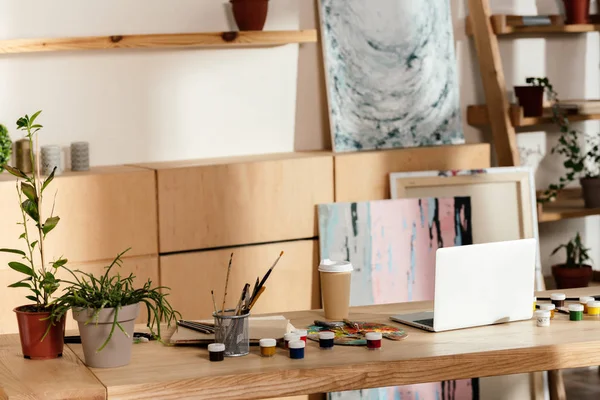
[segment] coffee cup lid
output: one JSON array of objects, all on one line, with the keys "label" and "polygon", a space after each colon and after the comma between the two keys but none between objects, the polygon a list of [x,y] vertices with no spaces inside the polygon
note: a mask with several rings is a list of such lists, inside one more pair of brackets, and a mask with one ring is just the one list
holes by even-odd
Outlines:
[{"label": "coffee cup lid", "polygon": [[353,267],[351,263],[347,261],[333,261],[329,259],[325,259],[321,261],[318,271],[323,272],[349,272],[353,271]]}]

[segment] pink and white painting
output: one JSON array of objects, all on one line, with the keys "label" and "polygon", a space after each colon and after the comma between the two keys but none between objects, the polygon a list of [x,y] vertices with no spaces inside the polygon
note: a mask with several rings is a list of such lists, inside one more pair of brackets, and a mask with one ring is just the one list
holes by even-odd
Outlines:
[{"label": "pink and white painting", "polygon": [[[354,267],[351,284],[351,305],[356,306],[413,301],[434,300],[434,286],[435,253],[437,248],[472,244],[471,215],[470,198],[466,197],[446,198],[405,199],[350,203],[335,203],[318,205],[321,258],[337,260],[349,260]],[[478,398],[478,380],[462,380],[436,383],[334,393],[329,393],[329,399],[352,400],[356,399],[449,400],[470,400]]]}]

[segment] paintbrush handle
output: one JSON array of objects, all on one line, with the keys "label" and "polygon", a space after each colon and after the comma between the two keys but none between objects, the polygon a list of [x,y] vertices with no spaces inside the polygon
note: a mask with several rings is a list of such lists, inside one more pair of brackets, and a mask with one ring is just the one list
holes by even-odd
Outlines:
[{"label": "paintbrush handle", "polygon": [[261,295],[266,289],[266,288],[264,285],[258,292],[251,301],[249,306],[248,307],[248,313],[251,310]]}]

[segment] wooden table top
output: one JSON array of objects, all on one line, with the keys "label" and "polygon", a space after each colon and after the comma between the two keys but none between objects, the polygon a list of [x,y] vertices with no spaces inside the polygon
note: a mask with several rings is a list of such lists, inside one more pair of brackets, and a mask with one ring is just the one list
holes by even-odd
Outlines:
[{"label": "wooden table top", "polygon": [[[291,360],[281,348],[273,358],[260,358],[257,348],[252,348],[250,355],[239,358],[226,358],[224,362],[216,363],[209,362],[206,350],[193,347],[172,347],[153,342],[134,346],[132,364],[114,369],[89,369],[101,383],[96,384],[83,366],[66,351],[63,359],[50,362],[32,362],[18,358],[14,334],[10,343],[3,337],[0,377],[0,385],[9,398],[21,390],[27,393],[42,393],[46,390],[57,390],[50,398],[60,397],[57,393],[74,393],[79,387],[78,398],[97,398],[97,389],[105,387],[109,398],[130,399],[157,398],[254,399],[419,383],[427,382],[600,365],[600,319],[586,316],[584,321],[568,322],[568,316],[557,313],[549,328],[537,328],[533,320],[439,333],[432,333],[402,326],[410,334],[404,341],[394,342],[384,339],[382,351],[369,351],[362,347],[336,346],[333,351],[320,351],[317,343],[309,341],[304,360]],[[409,303],[353,308],[350,319],[393,324],[388,318],[391,314],[428,310],[432,302]],[[316,319],[323,319],[322,311],[285,313],[296,327],[308,326]],[[562,291],[571,296],[599,294],[597,287]],[[70,349],[83,360],[81,345],[68,345]],[[31,377],[48,375],[48,379],[37,380],[37,388],[32,387]],[[13,368],[14,363],[21,365],[18,369]],[[6,353],[12,354],[12,358],[7,358]]]}]

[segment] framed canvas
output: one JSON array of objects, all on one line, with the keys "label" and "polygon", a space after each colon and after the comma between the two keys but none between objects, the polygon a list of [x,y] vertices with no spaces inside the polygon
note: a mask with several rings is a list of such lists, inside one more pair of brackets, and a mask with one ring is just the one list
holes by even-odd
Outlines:
[{"label": "framed canvas", "polygon": [[319,8],[333,149],[338,152],[454,144],[464,144],[462,125],[450,3],[445,0],[319,0]]},{"label": "framed canvas", "polygon": [[[476,170],[432,171],[398,173],[390,174],[391,197],[395,199],[406,198],[418,198],[430,196],[469,196],[471,200],[471,211],[473,215],[473,243],[482,243],[529,238],[539,239],[534,178],[532,169],[528,167],[500,167]],[[538,253],[536,265],[536,289],[541,290],[545,289],[541,268],[538,243]]]},{"label": "framed canvas", "polygon": [[[364,202],[321,204],[318,208],[321,258],[337,260],[349,260],[354,266],[351,279],[351,306],[426,300],[433,300],[434,288],[435,253],[438,248],[470,244],[472,240],[470,202],[469,197],[451,197],[447,198],[433,198],[386,200]],[[478,398],[478,380],[463,380],[345,392],[330,393],[327,398],[336,400],[401,398],[412,399],[452,399],[469,400]]]}]

